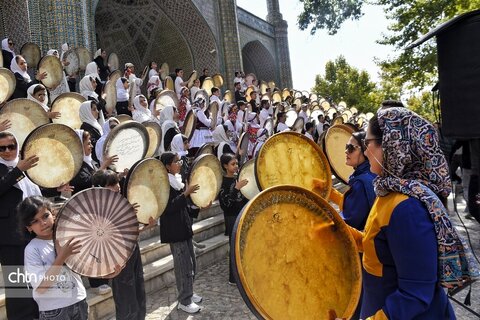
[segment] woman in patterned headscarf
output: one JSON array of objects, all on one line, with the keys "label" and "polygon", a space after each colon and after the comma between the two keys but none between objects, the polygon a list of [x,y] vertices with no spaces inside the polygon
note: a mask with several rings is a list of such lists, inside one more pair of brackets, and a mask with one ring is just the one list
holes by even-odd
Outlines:
[{"label": "woman in patterned headscarf", "polygon": [[383,319],[395,317],[401,319],[456,319],[453,310],[442,287],[457,287],[478,276],[477,265],[472,258],[470,250],[460,239],[448,218],[448,214],[438,196],[447,196],[450,192],[450,182],[448,166],[444,156],[440,149],[436,130],[430,123],[408,109],[400,107],[395,107],[380,110],[370,121],[366,137],[363,142],[366,149],[365,154],[369,159],[372,172],[378,175],[373,182],[377,198],[371,210],[363,232],[350,229],[363,256],[363,298],[361,312],[361,319]]}]

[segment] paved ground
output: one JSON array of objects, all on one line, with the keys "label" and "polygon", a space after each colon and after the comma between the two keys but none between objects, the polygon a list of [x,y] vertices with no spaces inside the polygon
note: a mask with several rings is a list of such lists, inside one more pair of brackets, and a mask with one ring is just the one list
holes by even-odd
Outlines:
[{"label": "paved ground", "polygon": [[[148,312],[147,320],[159,320],[167,319],[174,320],[207,319],[255,319],[243,301],[236,287],[228,286],[228,264],[226,259],[218,263],[199,273],[194,286],[196,292],[204,297],[204,301],[200,304],[205,307],[199,314],[191,315],[176,309],[176,291],[175,287],[164,289],[148,296],[147,304]],[[469,231],[475,251],[480,255],[480,225],[474,220],[463,219],[463,220]],[[472,290],[472,308],[475,312],[480,313],[480,283],[473,283]],[[452,302],[458,319],[478,319],[478,318],[454,302]],[[460,221],[453,211],[452,197],[449,206],[452,218],[459,227],[459,232],[466,238],[466,233],[462,229]],[[458,210],[462,219],[465,215],[463,212],[465,205],[461,198],[457,197]],[[463,302],[466,294],[465,290],[454,296],[457,300]]]}]

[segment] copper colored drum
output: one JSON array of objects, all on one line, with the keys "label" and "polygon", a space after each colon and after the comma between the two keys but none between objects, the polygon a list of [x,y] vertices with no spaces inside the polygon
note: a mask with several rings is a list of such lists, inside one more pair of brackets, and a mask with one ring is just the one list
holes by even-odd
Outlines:
[{"label": "copper colored drum", "polygon": [[90,52],[87,48],[83,47],[79,47],[75,49],[75,50],[79,58],[79,66],[80,70],[85,71],[87,64],[91,62],[92,61],[92,57]]},{"label": "copper colored drum", "polygon": [[60,112],[61,116],[57,119],[52,119],[53,123],[63,124],[68,126],[74,129],[79,129],[83,125],[79,115],[80,105],[87,100],[81,95],[77,93],[63,93],[54,100],[51,110],[53,112]]},{"label": "copper colored drum", "polygon": [[108,55],[107,62],[108,66],[109,66],[111,71],[119,70],[119,64],[120,66],[118,55],[115,53],[111,53]]},{"label": "copper colored drum", "polygon": [[[326,199],[328,198],[332,184],[330,168],[327,159],[317,144],[308,138],[301,134],[289,131],[276,134],[268,139],[261,148],[256,159],[255,172],[257,183],[261,190],[274,186],[285,184],[295,185],[309,190],[313,190]],[[318,179],[324,181],[324,185],[321,189],[316,185],[314,179]]]},{"label": "copper colored drum", "polygon": [[234,250],[230,257],[234,263],[234,273],[237,279],[237,285],[244,300],[252,312],[260,319],[330,319],[330,314],[334,313],[340,318],[349,319],[355,311],[361,292],[361,264],[354,240],[349,231],[347,226],[331,206],[323,199],[316,194],[302,188],[290,185],[272,187],[259,194],[245,206],[236,223],[233,233]]},{"label": "copper colored drum", "polygon": [[63,58],[65,60],[70,63],[65,67],[66,74],[70,76],[76,76],[78,73],[80,64],[80,60],[77,53],[74,49],[70,49],[64,53]]},{"label": "copper colored drum", "polygon": [[355,130],[348,126],[339,124],[341,125],[335,125],[329,128],[325,136],[325,140],[324,145],[325,153],[335,176],[341,180],[345,183],[348,184],[349,177],[354,171],[353,167],[346,165],[345,152],[345,146]]},{"label": "copper colored drum", "polygon": [[134,121],[126,121],[118,125],[110,131],[105,140],[103,154],[110,156],[117,155],[119,160],[115,163],[116,171],[118,172],[122,172],[126,169],[130,169],[136,162],[144,158],[147,152],[149,143],[149,137],[148,132],[142,124]]},{"label": "copper colored drum", "polygon": [[157,219],[162,215],[168,203],[170,191],[170,185],[167,170],[160,160],[152,158],[147,158],[136,163],[129,172],[126,178],[126,196],[130,203],[139,205],[137,212],[138,221],[147,225],[150,217]]},{"label": "copper colored drum", "polygon": [[194,110],[189,110],[187,114],[186,115],[184,123],[182,128],[181,129],[182,133],[190,140],[193,136],[195,130],[197,119],[196,112],[195,114]]},{"label": "copper colored drum", "polygon": [[71,128],[62,124],[54,124],[52,123],[41,126],[28,135],[22,147],[22,158],[25,159],[35,155],[40,158],[36,166],[29,169],[26,172],[29,178],[38,185],[45,188],[56,188],[71,181],[77,174],[82,166],[83,158],[83,145],[75,131]]},{"label": "copper colored drum", "polygon": [[55,56],[44,56],[40,61],[38,65],[38,73],[40,74],[46,72],[47,77],[40,81],[48,88],[53,89],[55,88],[60,84],[64,77],[63,68],[61,61]]},{"label": "copper colored drum", "polygon": [[215,87],[220,88],[223,86],[224,82],[223,76],[221,74],[217,73],[218,74],[213,75],[213,77],[212,77]]},{"label": "copper colored drum", "polygon": [[202,84],[202,85],[201,89],[205,90],[209,97],[211,94],[211,90],[215,85],[214,80],[212,78],[208,77],[206,78],[205,78]]},{"label": "copper colored drum", "polygon": [[8,69],[4,68],[0,68],[0,104],[8,100],[13,93],[14,93],[16,85],[16,79],[14,73]]},{"label": "copper colored drum", "polygon": [[138,234],[138,221],[133,207],[123,195],[105,188],[91,188],[78,193],[68,200],[60,210],[55,224],[54,237],[63,247],[69,239],[80,240],[81,248],[79,253],[70,256],[66,261],[66,265],[75,272],[85,277],[104,278],[111,277],[115,272],[116,265],[123,269],[137,244]]},{"label": "copper colored drum", "polygon": [[211,154],[201,155],[201,156],[194,160],[191,168],[191,172],[188,180],[190,185],[199,184],[199,189],[197,192],[190,195],[192,201],[197,207],[203,208],[207,206],[216,199],[221,187],[223,177],[223,173],[221,165],[217,157]]},{"label": "copper colored drum", "polygon": [[250,96],[253,91],[255,91],[255,88],[252,86],[250,86],[246,89],[245,94],[245,98],[247,102],[250,102],[251,98],[251,96]]},{"label": "copper colored drum", "polygon": [[162,131],[160,126],[157,122],[150,121],[141,123],[146,127],[149,137],[149,144],[147,152],[146,157],[153,157],[156,153],[161,143],[162,135]]},{"label": "copper colored drum", "polygon": [[255,159],[250,159],[242,165],[238,175],[238,180],[240,181],[245,179],[248,180],[248,184],[239,190],[246,198],[250,200],[254,198],[260,191],[257,184],[255,177]]},{"label": "copper colored drum", "polygon": [[33,68],[37,65],[41,58],[41,52],[40,48],[37,44],[30,42],[26,42],[21,48],[20,53],[25,59],[27,63],[28,68]]},{"label": "copper colored drum", "polygon": [[6,120],[10,120],[11,124],[11,127],[8,131],[12,132],[16,137],[20,148],[21,148],[26,137],[36,128],[42,125],[49,123],[50,121],[46,112],[40,104],[34,101],[24,98],[18,98],[20,99],[15,99],[8,102],[0,109],[0,122]]}]

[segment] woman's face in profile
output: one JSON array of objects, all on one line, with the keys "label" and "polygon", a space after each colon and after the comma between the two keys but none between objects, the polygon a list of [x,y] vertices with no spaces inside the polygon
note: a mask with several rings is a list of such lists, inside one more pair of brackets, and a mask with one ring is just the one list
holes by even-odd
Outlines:
[{"label": "woman's face in profile", "polygon": [[366,137],[364,142],[366,149],[364,153],[369,160],[370,164],[370,171],[380,176],[383,174],[383,150],[381,144],[381,140],[378,139],[378,137],[373,136],[369,128],[368,127]]}]

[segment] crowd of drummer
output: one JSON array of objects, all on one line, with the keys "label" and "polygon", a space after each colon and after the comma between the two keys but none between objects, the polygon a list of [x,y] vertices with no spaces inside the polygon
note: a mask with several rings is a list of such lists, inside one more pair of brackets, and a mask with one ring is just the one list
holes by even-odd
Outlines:
[{"label": "crowd of drummer", "polygon": [[[398,103],[388,101],[370,121],[367,131],[353,134],[345,148],[345,163],[355,169],[349,180],[350,188],[341,200],[342,216],[352,228],[351,232],[362,252],[364,268],[363,297],[357,309],[356,317],[378,319],[393,318],[454,319],[455,315],[440,284],[454,286],[461,285],[474,276],[468,249],[461,244],[449,221],[441,201],[449,192],[449,178],[445,160],[438,147],[438,136],[433,126]],[[67,185],[60,187],[57,191],[72,190],[76,192],[97,185],[118,190],[120,176],[106,170],[117,161],[115,157],[103,157],[102,146],[108,133],[121,122],[115,117],[124,114],[139,122],[154,121],[161,125],[163,138],[157,154],[169,172],[172,205],[161,218],[161,237],[177,243],[176,234],[164,234],[168,223],[181,223],[172,219],[176,211],[189,221],[181,234],[190,239],[181,246],[171,246],[179,295],[178,308],[190,313],[199,312],[202,298],[192,291],[195,271],[195,255],[191,238],[191,218],[196,212],[186,198],[199,187],[185,185],[185,166],[203,145],[212,144],[225,172],[219,199],[224,212],[227,233],[230,237],[235,217],[247,201],[239,191],[249,181],[236,181],[235,176],[239,164],[236,156],[245,152],[250,159],[254,157],[271,134],[293,129],[317,142],[332,120],[322,114],[315,119],[309,118],[308,97],[303,97],[305,104],[299,105],[297,117],[304,118],[302,128],[286,126],[286,111],[290,108],[289,101],[272,104],[272,91],[268,90],[262,95],[254,80],[252,91],[242,72],[237,72],[234,81],[235,93],[233,102],[222,98],[220,88],[212,87],[209,95],[202,94],[202,82],[209,76],[207,68],[189,89],[181,68],[175,69],[174,89],[179,104],[166,106],[160,111],[156,110],[155,98],[163,91],[164,85],[155,62],[150,63],[146,83],[135,74],[135,66],[129,62],[124,65],[123,76],[116,81],[117,103],[114,109],[107,109],[103,89],[111,71],[106,61],[106,51],[99,49],[78,84],[78,91],[88,100],[80,106],[81,129],[78,133],[84,145],[84,163],[78,176]],[[14,212],[19,202],[26,208],[25,200],[40,193],[23,173],[37,162],[39,158],[19,159],[16,138],[7,132],[10,123],[5,122],[0,125],[0,171],[2,187],[7,191],[0,195],[0,201],[8,205],[9,226],[1,225],[1,264],[23,265],[25,241],[16,239]],[[33,81],[28,73],[25,59],[14,53],[11,39],[2,40],[3,64],[15,73],[17,86],[11,99],[27,97],[40,103],[51,118],[60,117],[48,107],[53,94],[77,90],[76,79],[68,76],[58,88],[46,88],[41,83],[46,74],[36,74]],[[145,293],[143,287],[143,273],[139,254],[123,279],[118,274],[113,281],[117,319],[145,319]],[[20,315],[32,312],[26,299],[11,299],[7,290],[6,306],[9,319],[26,319]],[[188,120],[188,113],[194,113],[197,120],[192,135],[187,137],[181,133]],[[79,288],[70,312],[84,308],[86,291]],[[32,231],[31,221],[48,220],[44,210],[33,210],[33,215],[26,222],[27,230]],[[110,288],[103,279],[91,279],[90,285],[101,293],[109,292]],[[59,311],[50,304],[39,304],[41,319],[49,311]],[[135,299],[124,282],[129,279],[137,279]],[[249,133],[248,151],[239,150],[243,144],[239,141],[243,132]],[[57,55],[61,60],[68,47],[65,43],[61,52],[50,50],[48,54]],[[216,115],[210,113],[209,105],[216,101],[220,109]],[[30,203],[31,208],[49,208],[39,200],[38,204]],[[69,255],[76,250],[75,244],[71,244]],[[235,283],[231,267],[229,281]],[[397,143],[400,134],[405,142]],[[130,86],[135,88],[132,100]],[[455,245],[445,247],[445,241]]]}]

